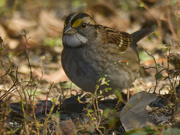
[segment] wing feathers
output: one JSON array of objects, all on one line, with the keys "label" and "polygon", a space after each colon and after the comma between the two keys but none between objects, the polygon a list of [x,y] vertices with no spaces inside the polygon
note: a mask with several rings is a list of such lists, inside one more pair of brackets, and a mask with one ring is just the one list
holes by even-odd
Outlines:
[{"label": "wing feathers", "polygon": [[125,51],[131,44],[131,35],[125,32],[117,31],[113,29],[108,27],[104,27],[107,32],[107,39],[108,43],[112,43],[118,46],[119,46],[120,51]]}]

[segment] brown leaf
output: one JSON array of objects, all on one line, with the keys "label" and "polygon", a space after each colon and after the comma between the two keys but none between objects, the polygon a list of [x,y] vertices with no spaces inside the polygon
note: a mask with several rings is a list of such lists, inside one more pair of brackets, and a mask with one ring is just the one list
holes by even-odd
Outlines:
[{"label": "brown leaf", "polygon": [[39,16],[41,26],[46,30],[51,37],[56,37],[60,35],[60,33],[62,33],[64,25],[64,22],[61,20],[60,20],[52,15],[52,14],[46,11],[41,11],[40,15]]},{"label": "brown leaf", "polygon": [[28,29],[29,30],[36,27],[37,25],[36,21],[23,19],[24,18],[12,18],[10,21],[10,23],[5,22],[7,23],[4,24],[8,26],[5,27],[8,27],[8,31],[9,35],[14,36],[18,36],[22,34],[21,32],[25,29]]},{"label": "brown leaf", "polygon": [[[147,66],[148,67],[153,65],[154,64],[155,64],[154,60],[149,60],[144,62],[143,62],[140,64]],[[158,64],[162,64],[163,61],[163,64],[167,64],[167,58],[158,58],[160,59],[156,59],[156,63]]]},{"label": "brown leaf", "polygon": [[3,39],[7,38],[7,34],[6,31],[2,25],[0,25],[0,35],[2,39]]},{"label": "brown leaf", "polygon": [[8,39],[8,45],[10,49],[14,49],[18,47],[19,44],[19,40],[15,39]]},{"label": "brown leaf", "polygon": [[154,123],[153,122],[148,115],[146,110],[146,106],[152,102],[153,101],[157,99],[157,96],[153,94],[152,94],[142,91],[132,96],[125,106],[122,110],[120,114],[120,119],[122,123],[122,124],[126,131],[129,131],[135,129],[141,128],[147,125],[147,122],[152,123]]},{"label": "brown leaf", "polygon": [[61,131],[62,131],[64,135],[72,135],[76,134],[76,129],[74,124],[70,118],[69,120],[61,121],[60,124]]},{"label": "brown leaf", "polygon": [[44,74],[42,77],[42,72],[38,70],[34,70],[33,72],[34,73],[32,74],[40,79],[47,80],[45,81],[52,82],[56,83],[62,81],[67,81],[68,79],[63,69],[62,68],[60,69],[54,73],[50,75]]}]

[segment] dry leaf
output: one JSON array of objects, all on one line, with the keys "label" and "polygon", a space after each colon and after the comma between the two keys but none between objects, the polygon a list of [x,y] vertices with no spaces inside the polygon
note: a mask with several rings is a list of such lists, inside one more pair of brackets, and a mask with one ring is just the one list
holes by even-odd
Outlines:
[{"label": "dry leaf", "polygon": [[152,102],[153,101],[157,99],[157,96],[153,94],[142,91],[132,96],[125,106],[122,110],[120,114],[120,119],[122,123],[122,124],[126,131],[130,131],[131,130],[141,128],[147,125],[147,122],[153,124],[153,122],[148,115],[146,110],[146,106]]},{"label": "dry leaf", "polygon": [[60,35],[60,33],[62,33],[64,25],[64,22],[61,20],[60,20],[52,15],[52,14],[46,11],[41,11],[40,15],[39,16],[40,21],[40,25],[46,30],[51,37],[56,37]]},{"label": "dry leaf", "polygon": [[8,24],[8,31],[9,35],[13,36],[17,36],[21,35],[21,33],[24,29],[28,29],[29,30],[36,27],[37,25],[36,21],[23,19],[24,18],[12,18],[10,21],[10,23],[6,23],[7,26]]},{"label": "dry leaf", "polygon": [[33,75],[39,78],[40,79],[47,80],[45,81],[52,82],[56,83],[62,81],[67,81],[68,79],[63,69],[61,67],[59,70],[54,73],[50,75],[44,74],[42,77],[42,72],[39,70],[35,70],[33,71]]},{"label": "dry leaf", "polygon": [[3,40],[6,38],[7,38],[7,34],[6,31],[2,25],[0,23],[0,35]]},{"label": "dry leaf", "polygon": [[64,135],[72,135],[76,134],[76,129],[74,124],[70,118],[69,120],[61,121],[60,124],[61,131],[62,131]]}]

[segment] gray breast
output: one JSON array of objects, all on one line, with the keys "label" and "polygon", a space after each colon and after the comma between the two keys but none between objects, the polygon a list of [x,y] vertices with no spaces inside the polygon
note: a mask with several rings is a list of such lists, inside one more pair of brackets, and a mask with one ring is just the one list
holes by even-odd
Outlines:
[{"label": "gray breast", "polygon": [[62,53],[62,65],[65,71],[65,72],[71,81],[73,82],[82,89],[89,92],[94,92],[95,87],[96,85],[96,81],[97,81],[99,77],[95,71],[92,68],[89,64],[84,61],[77,51],[78,48],[64,48],[63,52]]}]

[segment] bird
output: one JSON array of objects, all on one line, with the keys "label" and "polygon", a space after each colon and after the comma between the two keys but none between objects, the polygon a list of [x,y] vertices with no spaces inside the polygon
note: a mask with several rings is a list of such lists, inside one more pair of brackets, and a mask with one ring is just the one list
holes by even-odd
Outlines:
[{"label": "bird", "polygon": [[[84,91],[94,93],[96,90],[99,93],[103,91],[102,95],[106,95],[113,94],[115,90],[122,91],[122,90],[130,87],[135,80],[139,75],[140,63],[137,42],[154,31],[155,27],[142,29],[135,32],[131,34],[101,25],[95,22],[95,20],[89,15],[85,13],[81,12],[72,13],[67,16],[65,20],[62,39],[63,43],[63,50],[61,56],[61,60],[62,66],[66,74],[70,80]],[[104,81],[100,78],[105,78],[105,83],[101,83]],[[107,88],[111,88],[107,92]]]}]

